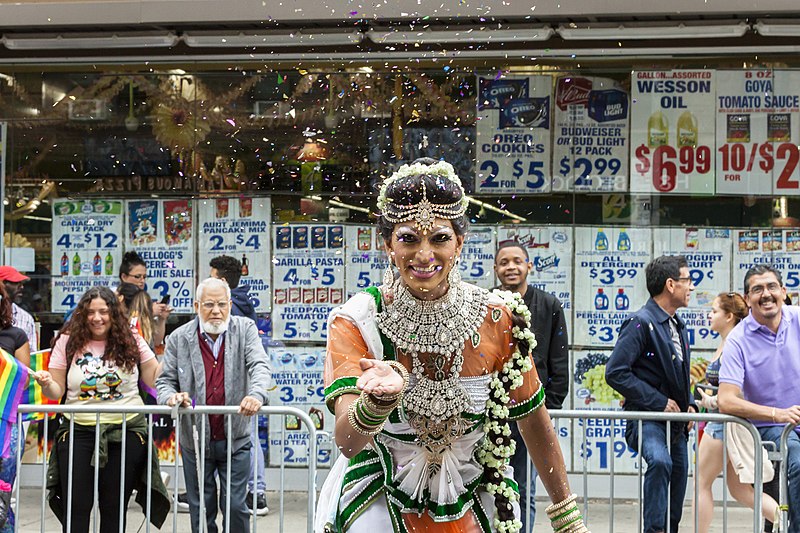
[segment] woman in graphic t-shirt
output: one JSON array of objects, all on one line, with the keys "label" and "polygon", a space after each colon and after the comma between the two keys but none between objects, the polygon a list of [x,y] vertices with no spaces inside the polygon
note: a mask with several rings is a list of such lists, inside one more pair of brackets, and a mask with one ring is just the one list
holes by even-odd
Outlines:
[{"label": "woman in graphic t-shirt", "polygon": [[[65,405],[120,406],[143,405],[138,386],[139,379],[153,388],[158,366],[155,356],[145,341],[132,330],[115,294],[106,287],[94,287],[85,293],[79,302],[67,330],[55,342],[48,371],[36,373],[35,377],[42,386],[44,394],[52,399],[64,398]],[[100,441],[98,486],[101,533],[119,531],[119,520],[125,520],[125,510],[132,492],[146,472],[148,432],[145,417],[141,414],[101,413],[99,417],[95,414],[66,414],[56,434],[56,444],[51,455],[51,462],[56,463],[47,477],[51,507],[67,530],[66,512],[68,505],[68,494],[72,494],[71,531],[77,533],[88,531],[93,499],[95,440],[98,432]],[[160,477],[156,474],[152,479],[155,490],[160,493]],[[72,468],[72,490],[68,491],[68,475]],[[120,477],[124,471],[124,491],[120,494]],[[121,465],[123,441],[125,445],[125,465]],[[127,419],[124,436],[122,429],[123,415]],[[120,496],[124,499],[120,516]],[[70,440],[74,445],[70,459]],[[70,423],[70,418],[74,419],[74,430]]]}]

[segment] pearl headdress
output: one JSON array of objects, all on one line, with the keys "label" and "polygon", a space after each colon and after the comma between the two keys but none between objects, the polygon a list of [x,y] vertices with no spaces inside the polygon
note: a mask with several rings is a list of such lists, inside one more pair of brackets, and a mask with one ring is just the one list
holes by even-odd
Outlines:
[{"label": "pearl headdress", "polygon": [[[468,204],[468,200],[460,180],[456,174],[452,165],[443,161],[430,165],[418,163],[404,165],[383,182],[380,189],[377,206],[386,220],[394,224],[410,221],[415,221],[417,229],[425,232],[431,230],[436,218],[445,219],[456,219],[464,215]],[[387,197],[388,187],[394,182],[405,177],[426,175],[444,178],[457,185],[462,197],[459,201],[448,204],[436,204],[428,201],[426,185],[422,182],[422,200],[415,204],[396,204],[392,198]]]}]

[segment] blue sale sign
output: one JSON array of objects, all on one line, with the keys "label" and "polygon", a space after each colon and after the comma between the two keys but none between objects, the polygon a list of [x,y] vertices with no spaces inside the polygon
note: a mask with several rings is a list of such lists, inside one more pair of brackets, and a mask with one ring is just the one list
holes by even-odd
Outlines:
[{"label": "blue sale sign", "polygon": [[476,134],[476,148],[477,174],[475,190],[481,193],[546,193],[551,191],[551,176],[550,171],[551,149],[550,131],[551,117],[552,79],[548,76],[528,76],[513,78],[478,78],[479,89]]}]

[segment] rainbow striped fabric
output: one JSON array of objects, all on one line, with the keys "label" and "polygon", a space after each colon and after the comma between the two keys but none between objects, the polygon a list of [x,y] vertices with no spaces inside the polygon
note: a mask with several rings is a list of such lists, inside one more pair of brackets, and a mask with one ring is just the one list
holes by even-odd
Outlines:
[{"label": "rainbow striped fabric", "polygon": [[10,454],[11,435],[13,426],[16,422],[18,406],[22,400],[26,389],[24,385],[28,377],[28,368],[22,364],[13,356],[0,348],[0,457],[7,458]]},{"label": "rainbow striped fabric", "polygon": [[[26,389],[21,403],[26,404],[45,405],[58,404],[59,401],[50,399],[43,395],[41,387],[34,379],[30,379],[27,389]],[[51,352],[48,350],[43,350],[31,353],[30,372],[37,372],[43,370],[48,370]],[[37,413],[27,413],[23,415],[23,420],[30,421],[40,420],[44,419],[44,413],[41,412]]]}]

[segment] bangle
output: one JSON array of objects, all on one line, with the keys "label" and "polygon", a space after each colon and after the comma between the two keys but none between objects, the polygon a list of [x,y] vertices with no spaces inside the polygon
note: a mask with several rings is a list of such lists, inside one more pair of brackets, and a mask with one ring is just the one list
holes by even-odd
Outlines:
[{"label": "bangle", "polygon": [[403,390],[405,389],[408,383],[409,379],[409,374],[407,368],[398,361],[390,360],[385,362],[391,367],[399,374],[400,374],[404,382]]},{"label": "bangle", "polygon": [[361,403],[360,398],[350,404],[348,411],[348,421],[355,431],[365,436],[372,437],[380,432],[383,428],[385,419],[377,425],[373,425],[359,419],[359,413],[357,412],[360,408],[359,404]]},{"label": "bangle", "polygon": [[551,519],[554,515],[557,516],[563,513],[559,512],[562,508],[566,507],[577,499],[577,495],[573,493],[566,498],[560,502],[552,504],[546,508],[546,512]]}]

